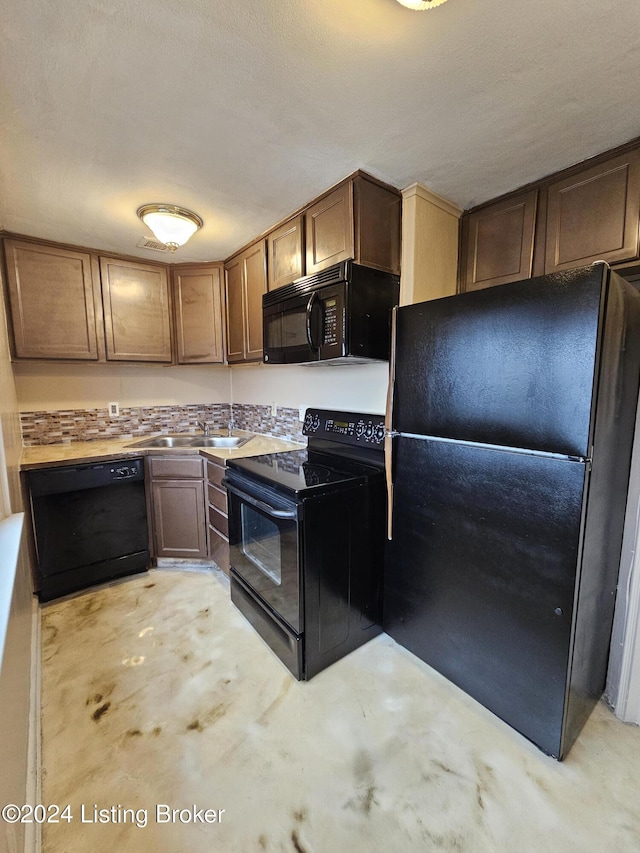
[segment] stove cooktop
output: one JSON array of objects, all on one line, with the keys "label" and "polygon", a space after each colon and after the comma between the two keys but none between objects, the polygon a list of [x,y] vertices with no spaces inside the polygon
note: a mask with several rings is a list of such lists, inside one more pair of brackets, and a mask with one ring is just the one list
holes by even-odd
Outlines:
[{"label": "stove cooktop", "polygon": [[350,486],[374,476],[381,476],[384,465],[384,416],[309,408],[306,413],[302,432],[308,437],[309,446],[305,449],[228,460],[227,467],[287,494],[298,496]]},{"label": "stove cooktop", "polygon": [[311,449],[303,449],[230,460],[226,463],[228,467],[278,489],[298,496],[318,490],[325,490],[350,485],[380,473],[378,469],[341,457],[315,451]]}]

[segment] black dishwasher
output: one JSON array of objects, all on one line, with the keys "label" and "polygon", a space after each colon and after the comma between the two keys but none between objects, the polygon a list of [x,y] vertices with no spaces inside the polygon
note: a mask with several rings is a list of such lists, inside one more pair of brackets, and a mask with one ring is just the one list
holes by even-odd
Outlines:
[{"label": "black dishwasher", "polygon": [[37,562],[36,588],[41,601],[47,601],[107,580],[146,570],[150,561],[143,465],[142,457],[123,460],[34,470],[26,474],[30,497]]}]

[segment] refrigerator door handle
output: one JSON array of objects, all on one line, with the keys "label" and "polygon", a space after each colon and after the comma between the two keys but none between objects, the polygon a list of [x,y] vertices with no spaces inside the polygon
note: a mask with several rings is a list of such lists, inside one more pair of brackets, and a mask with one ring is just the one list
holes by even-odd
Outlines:
[{"label": "refrigerator door handle", "polygon": [[386,433],[384,443],[385,465],[385,472],[387,496],[387,536],[388,540],[392,540],[393,536],[393,494],[394,490],[392,465],[393,441],[393,435],[390,433]]},{"label": "refrigerator door handle", "polygon": [[392,433],[393,427],[393,404],[395,380],[396,350],[397,306],[392,309],[391,326],[390,357],[389,378],[386,405],[385,420],[385,428],[386,434]]},{"label": "refrigerator door handle", "polygon": [[386,411],[385,416],[385,439],[384,443],[385,459],[385,471],[387,495],[387,538],[392,541],[393,513],[393,406],[395,380],[396,346],[397,306],[392,309],[391,332],[390,364]]}]

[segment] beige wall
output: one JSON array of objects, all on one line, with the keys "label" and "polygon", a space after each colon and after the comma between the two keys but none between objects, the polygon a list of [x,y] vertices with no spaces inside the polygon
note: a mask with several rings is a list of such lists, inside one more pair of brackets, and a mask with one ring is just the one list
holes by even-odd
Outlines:
[{"label": "beige wall", "polygon": [[[0,803],[27,803],[27,787],[32,778],[28,762],[30,710],[32,619],[32,590],[30,569],[23,538],[23,543],[15,581],[3,658],[0,666]],[[22,510],[18,469],[21,446],[16,392],[10,362],[4,303],[0,298],[0,519]],[[0,848],[8,850],[24,849],[24,826],[0,823]],[[0,572],[14,571],[12,566],[7,565],[7,554],[0,554]]]},{"label": "beige wall", "polygon": [[312,406],[370,413],[384,413],[388,379],[388,364],[383,362],[372,364],[342,365],[331,367],[326,365],[310,366],[263,365],[232,368],[232,403],[248,403],[296,408]]},{"label": "beige wall", "polygon": [[109,402],[118,402],[121,407],[132,406],[230,402],[230,370],[225,366],[173,366],[92,364],[84,365],[35,363],[15,363],[14,370],[20,411],[46,411],[71,408],[105,408]]},{"label": "beige wall", "polygon": [[455,294],[457,285],[458,241],[459,220],[462,213],[456,206],[417,183],[403,190],[402,265],[400,305],[404,305]]}]

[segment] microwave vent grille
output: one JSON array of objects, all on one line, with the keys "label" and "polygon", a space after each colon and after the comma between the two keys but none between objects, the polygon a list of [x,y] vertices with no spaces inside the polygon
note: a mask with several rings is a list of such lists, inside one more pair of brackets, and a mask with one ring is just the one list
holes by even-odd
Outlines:
[{"label": "microwave vent grille", "polygon": [[343,262],[314,274],[302,278],[292,283],[276,289],[263,295],[263,308],[275,304],[283,300],[300,294],[309,293],[319,288],[348,280],[348,262]]}]

